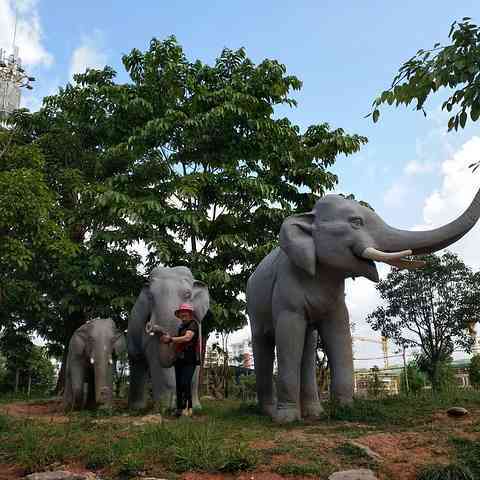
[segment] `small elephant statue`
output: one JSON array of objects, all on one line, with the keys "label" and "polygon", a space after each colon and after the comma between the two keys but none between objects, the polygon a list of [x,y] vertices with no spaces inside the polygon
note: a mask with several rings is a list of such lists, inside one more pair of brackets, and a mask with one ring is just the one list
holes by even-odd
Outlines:
[{"label": "small elephant statue", "polygon": [[[201,322],[209,311],[209,294],[207,286],[202,282],[194,279],[190,269],[184,266],[168,267],[159,266],[153,269],[150,274],[148,284],[142,289],[132,310],[128,324],[127,338],[130,373],[129,405],[130,409],[144,409],[146,405],[145,384],[148,371],[151,379],[153,398],[156,409],[173,408],[175,403],[176,388],[174,364],[176,354],[173,345],[162,343],[160,339],[162,333],[177,336],[180,320],[175,316],[175,312],[182,303],[192,304],[194,319],[199,323],[200,341],[201,343]],[[197,368],[192,381],[192,398],[193,408],[199,408],[198,391],[198,378],[199,368]]]},{"label": "small elephant statue", "polygon": [[[111,407],[113,399],[113,372],[115,359],[126,350],[125,336],[117,328],[113,320],[109,318],[96,318],[85,323],[74,332],[69,343],[65,377],[64,406],[65,410],[76,410],[86,408],[93,408],[101,406]],[[86,382],[87,390],[86,395],[84,388]]]},{"label": "small elephant statue", "polygon": [[[331,368],[331,396],[342,404],[353,400],[353,355],[348,313],[345,301],[345,278],[362,276],[375,282],[380,281],[374,261],[383,262],[399,268],[417,268],[424,263],[407,257],[435,252],[455,243],[474,226],[480,216],[480,189],[469,208],[458,218],[445,226],[429,231],[404,231],[390,227],[371,209],[339,195],[328,195],[319,199],[311,212],[290,216],[283,222],[280,232],[280,246],[263,259],[249,279],[247,285],[247,308],[251,325],[258,400],[262,410],[280,422],[291,422],[306,416],[318,416],[321,412],[315,373],[315,355],[318,333],[325,346]],[[278,361],[277,400],[273,396],[272,372],[275,347]]]}]

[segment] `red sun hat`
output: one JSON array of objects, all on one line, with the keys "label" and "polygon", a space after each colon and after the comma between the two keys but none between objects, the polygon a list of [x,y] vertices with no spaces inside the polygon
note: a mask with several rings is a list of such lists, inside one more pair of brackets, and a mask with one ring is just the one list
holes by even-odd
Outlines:
[{"label": "red sun hat", "polygon": [[181,304],[177,310],[175,311],[175,315],[176,315],[183,311],[184,312],[191,312],[193,315],[193,312],[194,310],[192,305],[187,303],[183,303],[185,304]]}]

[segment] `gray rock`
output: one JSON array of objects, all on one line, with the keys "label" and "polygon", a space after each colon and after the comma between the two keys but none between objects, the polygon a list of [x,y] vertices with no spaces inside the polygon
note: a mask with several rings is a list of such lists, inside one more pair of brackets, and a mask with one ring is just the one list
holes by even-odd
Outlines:
[{"label": "gray rock", "polygon": [[366,469],[357,469],[355,470],[351,470],[336,472],[329,476],[328,480],[379,480],[372,470]]},{"label": "gray rock", "polygon": [[450,416],[459,417],[466,415],[469,413],[465,408],[461,407],[452,407],[447,410],[447,414]]},{"label": "gray rock", "polygon": [[80,474],[62,470],[52,471],[34,473],[26,476],[25,478],[28,480],[90,480],[96,476],[90,473]]}]

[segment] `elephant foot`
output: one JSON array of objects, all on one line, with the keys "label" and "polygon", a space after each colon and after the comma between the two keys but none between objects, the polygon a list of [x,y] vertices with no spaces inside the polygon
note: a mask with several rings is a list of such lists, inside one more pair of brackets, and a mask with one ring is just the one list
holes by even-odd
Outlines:
[{"label": "elephant foot", "polygon": [[287,404],[285,405],[278,405],[274,418],[275,422],[280,423],[289,423],[301,420],[300,410],[296,404]]},{"label": "elephant foot", "polygon": [[324,411],[324,410],[319,401],[316,401],[312,402],[307,402],[302,404],[302,415],[304,418],[309,417],[313,417],[317,418],[321,416]]},{"label": "elephant foot", "polygon": [[339,405],[351,405],[353,402],[353,396],[351,395],[332,395],[331,398],[332,402],[333,402]]},{"label": "elephant foot", "polygon": [[261,404],[260,408],[262,413],[271,417],[272,418],[274,418],[276,414],[276,405],[273,403],[264,403],[266,404]]},{"label": "elephant foot", "polygon": [[129,402],[128,407],[131,410],[145,410],[147,406],[146,407],[146,402],[143,400],[139,400],[141,401],[133,401]]}]

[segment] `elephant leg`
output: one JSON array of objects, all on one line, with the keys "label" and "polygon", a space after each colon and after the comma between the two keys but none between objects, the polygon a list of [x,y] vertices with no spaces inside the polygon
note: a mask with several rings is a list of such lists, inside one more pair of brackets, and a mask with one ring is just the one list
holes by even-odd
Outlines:
[{"label": "elephant leg", "polygon": [[275,333],[275,338],[277,350],[278,370],[277,393],[278,398],[277,409],[275,420],[279,422],[289,422],[301,419],[300,406],[299,402],[300,396],[301,365],[305,340],[306,322],[302,315],[293,312],[285,311],[278,316]]},{"label": "elephant leg", "polygon": [[70,369],[70,375],[72,398],[72,408],[76,410],[81,410],[84,406],[84,388],[85,372],[83,366],[76,364],[72,362]]},{"label": "elephant leg", "polygon": [[129,396],[128,403],[130,409],[140,410],[146,408],[146,404],[145,387],[147,375],[147,364],[144,360],[129,358],[130,374]]},{"label": "elephant leg", "polygon": [[199,388],[200,370],[200,366],[197,366],[195,370],[194,375],[192,381],[192,405],[194,410],[201,410],[202,407],[199,398]]},{"label": "elephant leg", "polygon": [[161,412],[165,410],[174,408],[176,396],[176,390],[175,373],[173,367],[169,368],[162,367],[156,359],[150,363],[150,372],[152,384],[152,391],[154,403],[154,407],[156,411]]},{"label": "elephant leg", "polygon": [[353,401],[354,379],[352,344],[348,312],[345,305],[340,310],[327,321],[322,321],[319,325],[319,331],[324,344],[329,361],[331,375],[330,394],[332,399],[337,401],[342,404],[350,403]]},{"label": "elephant leg", "polygon": [[302,360],[301,367],[301,391],[300,395],[302,414],[303,417],[316,417],[320,416],[323,410],[319,401],[318,388],[316,377],[316,352],[318,332],[312,328],[308,328],[306,335]]},{"label": "elephant leg", "polygon": [[95,409],[96,407],[95,383],[94,373],[94,369],[92,368],[88,368],[87,375],[87,387],[86,408],[89,409]]},{"label": "elephant leg", "polygon": [[261,411],[269,416],[273,417],[275,413],[275,401],[273,393],[273,376],[274,346],[274,341],[272,337],[261,334],[253,336],[252,341],[252,347],[253,351],[256,380],[256,385],[258,401]]}]

